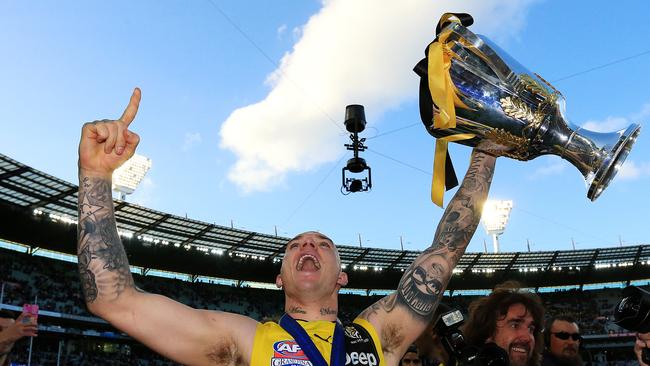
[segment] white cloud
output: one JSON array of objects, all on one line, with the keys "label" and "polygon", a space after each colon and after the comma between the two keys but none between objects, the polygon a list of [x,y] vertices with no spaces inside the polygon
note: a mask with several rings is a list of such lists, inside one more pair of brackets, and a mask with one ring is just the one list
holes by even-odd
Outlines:
[{"label": "white cloud", "polygon": [[597,132],[613,132],[625,128],[633,123],[639,124],[650,117],[650,103],[646,103],[640,107],[639,111],[631,114],[627,117],[615,116],[609,116],[603,120],[588,120],[581,126],[586,129]]},{"label": "white cloud", "polygon": [[[584,123],[582,127],[588,130],[599,132],[614,132],[623,129],[633,123],[641,123],[650,116],[650,103],[644,103],[638,112],[630,114],[629,117],[609,116],[603,120],[590,120]],[[623,180],[634,180],[646,176],[650,176],[650,162],[637,162],[626,160],[621,167],[617,174],[616,178]]]},{"label": "white cloud", "polygon": [[335,159],[345,138],[341,118],[346,105],[357,103],[365,105],[369,123],[386,110],[417,96],[418,79],[411,69],[423,56],[424,49],[434,37],[435,26],[440,15],[448,9],[472,14],[476,21],[471,30],[488,36],[501,43],[517,34],[524,23],[527,9],[533,1],[500,1],[496,0],[454,1],[406,0],[382,1],[379,7],[376,0],[325,0],[322,9],[299,28],[300,38],[291,51],[282,58],[280,65],[266,80],[272,89],[262,101],[234,110],[221,127],[221,147],[232,151],[238,159],[227,177],[246,191],[267,190],[283,182],[287,173],[307,170]]},{"label": "white cloud", "polygon": [[646,176],[650,176],[650,162],[645,162],[637,163],[633,161],[626,160],[621,167],[617,175],[617,178],[623,180],[634,180]]},{"label": "white cloud", "polygon": [[650,103],[645,103],[647,104],[644,104],[639,112],[631,115],[630,119],[635,123],[639,123],[649,118],[650,116]]},{"label": "white cloud", "polygon": [[530,180],[534,180],[553,175],[557,175],[563,172],[571,164],[566,161],[562,160],[556,160],[548,162],[548,164],[536,169],[529,177]]},{"label": "white cloud", "polygon": [[286,24],[282,24],[282,25],[278,27],[277,32],[277,34],[278,38],[282,38],[287,29],[287,25]]},{"label": "white cloud", "polygon": [[582,127],[585,129],[596,132],[613,132],[621,129],[627,127],[630,123],[627,118],[623,117],[608,117],[604,120],[600,121],[590,120],[584,123]]},{"label": "white cloud", "polygon": [[189,133],[189,132],[185,134],[184,141],[182,148],[183,151],[187,151],[193,147],[194,145],[199,144],[202,140],[201,134],[197,132],[195,133]]},{"label": "white cloud", "polygon": [[292,34],[295,41],[299,40],[302,35],[302,31],[303,31],[302,27],[294,27],[292,30]]}]

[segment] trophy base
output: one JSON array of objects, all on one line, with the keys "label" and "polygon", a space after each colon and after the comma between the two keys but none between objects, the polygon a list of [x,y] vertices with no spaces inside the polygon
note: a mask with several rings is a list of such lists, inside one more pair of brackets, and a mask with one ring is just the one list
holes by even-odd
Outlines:
[{"label": "trophy base", "polygon": [[596,200],[617,174],[630,152],[632,147],[635,142],[637,137],[640,132],[640,126],[637,124],[632,124],[622,131],[620,137],[617,142],[610,151],[608,158],[604,160],[600,167],[586,177],[586,182],[589,186],[587,196],[592,201]]}]

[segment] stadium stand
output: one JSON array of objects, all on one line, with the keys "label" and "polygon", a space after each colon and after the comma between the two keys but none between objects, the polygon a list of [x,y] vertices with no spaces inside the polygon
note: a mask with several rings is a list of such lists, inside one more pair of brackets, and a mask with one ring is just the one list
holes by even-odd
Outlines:
[{"label": "stadium stand", "polygon": [[[97,362],[102,355],[111,358],[112,364],[171,364],[156,356],[100,319],[95,318],[85,310],[74,263],[4,249],[0,249],[0,263],[7,263],[0,270],[3,288],[2,307],[18,311],[24,303],[38,302],[41,309],[41,335],[45,334],[45,340],[38,339],[38,360],[33,359],[31,364],[50,364],[57,354],[57,342],[68,338],[72,340],[65,349],[63,364],[73,365]],[[282,292],[276,290],[230,286],[134,274],[135,283],[144,290],[162,294],[193,307],[240,313],[261,321],[278,318],[281,314]],[[583,332],[588,340],[605,343],[610,337],[618,341],[630,337],[630,333],[619,328],[611,322],[614,307],[618,300],[620,289],[581,290],[573,289],[553,292],[540,293],[549,314],[569,314],[577,319]],[[380,295],[369,296],[349,294],[341,296],[342,320],[349,320],[370,304],[379,299]],[[476,296],[466,295],[445,296],[443,301],[449,305],[466,311],[469,304]],[[17,353],[26,358],[27,351],[24,347]],[[619,345],[624,347],[628,340]]]},{"label": "stadium stand", "polygon": [[[74,257],[76,244],[76,186],[27,166],[0,154],[0,220],[9,224],[0,225],[0,279],[1,286],[0,307],[18,312],[23,304],[37,302],[41,307],[39,337],[32,342],[31,365],[92,365],[96,364],[129,365],[173,365],[169,361],[155,354],[86,311],[82,300]],[[283,295],[270,283],[278,272],[285,238],[206,223],[172,215],[116,200],[118,228],[129,254],[136,285],[147,291],[165,295],[193,307],[236,312],[259,320],[274,319],[281,315]],[[570,314],[578,320],[585,336],[586,347],[592,352],[596,364],[624,365],[634,359],[631,352],[632,334],[615,326],[610,320],[622,286],[629,284],[646,285],[650,276],[650,244],[585,250],[507,253],[466,253],[455,271],[444,302],[465,310],[471,300],[486,293],[496,284],[508,279],[518,280],[540,293],[549,314]],[[350,287],[341,298],[342,320],[349,319],[395,287],[402,272],[419,252],[339,245],[345,270],[350,273]],[[22,341],[14,351],[14,361],[25,362],[30,354],[28,341]]]}]

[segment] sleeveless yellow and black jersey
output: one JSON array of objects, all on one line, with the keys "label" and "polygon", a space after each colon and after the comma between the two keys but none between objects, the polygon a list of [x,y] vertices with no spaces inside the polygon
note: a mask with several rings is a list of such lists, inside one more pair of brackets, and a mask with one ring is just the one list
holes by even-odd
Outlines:
[{"label": "sleeveless yellow and black jersey", "polygon": [[[251,366],[313,366],[296,341],[276,322],[258,323],[255,336],[251,361]],[[373,326],[364,319],[357,319],[351,324],[344,325],[346,353],[346,366],[386,366],[378,336]],[[299,324],[303,327],[325,359],[329,365],[335,323],[328,321],[314,321],[310,322],[298,320]]]}]

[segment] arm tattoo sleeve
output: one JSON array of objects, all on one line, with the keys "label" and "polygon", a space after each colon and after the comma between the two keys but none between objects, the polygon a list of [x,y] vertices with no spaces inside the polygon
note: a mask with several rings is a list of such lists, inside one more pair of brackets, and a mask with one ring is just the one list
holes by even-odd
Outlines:
[{"label": "arm tattoo sleeve", "polygon": [[[444,212],[435,234],[432,246],[424,251],[405,272],[399,284],[394,301],[398,304],[407,308],[412,315],[425,321],[430,320],[437,305],[451,277],[452,271],[465,250],[479,223],[483,204],[487,196],[493,175],[496,158],[478,151],[474,151],[471,162],[462,184]],[[383,307],[388,312],[390,307]]]},{"label": "arm tattoo sleeve", "polygon": [[82,177],[79,190],[78,255],[78,264],[82,288],[85,299],[88,304],[98,301],[111,301],[116,299],[128,288],[133,288],[134,286],[126,255],[117,231],[111,192],[111,183],[109,179],[90,177]]}]

